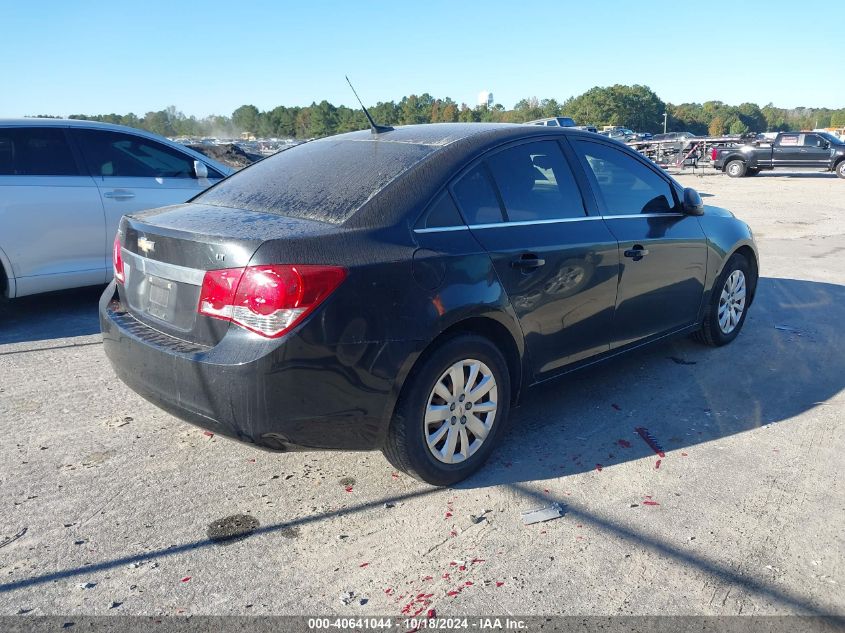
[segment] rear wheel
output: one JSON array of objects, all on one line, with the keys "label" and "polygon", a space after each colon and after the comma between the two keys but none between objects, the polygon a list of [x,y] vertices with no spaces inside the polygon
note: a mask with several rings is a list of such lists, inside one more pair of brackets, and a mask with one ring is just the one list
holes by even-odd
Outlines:
[{"label": "rear wheel", "polygon": [[835,170],[836,175],[841,178],[845,179],[845,160],[842,160],[836,165]]},{"label": "rear wheel", "polygon": [[744,324],[750,299],[750,292],[756,284],[750,265],[744,256],[737,253],[730,258],[713,287],[707,313],[700,330],[694,334],[696,339],[708,345],[717,346],[728,344],[737,337]]},{"label": "rear wheel", "polygon": [[744,162],[740,160],[731,160],[725,167],[725,171],[728,176],[735,178],[739,178],[744,176],[746,172],[746,166]]},{"label": "rear wheel", "polygon": [[425,482],[439,486],[451,485],[467,477],[478,469],[490,455],[508,417],[510,397],[510,379],[505,359],[499,350],[487,339],[476,335],[462,334],[446,340],[413,371],[396,408],[383,452],[393,466]]}]

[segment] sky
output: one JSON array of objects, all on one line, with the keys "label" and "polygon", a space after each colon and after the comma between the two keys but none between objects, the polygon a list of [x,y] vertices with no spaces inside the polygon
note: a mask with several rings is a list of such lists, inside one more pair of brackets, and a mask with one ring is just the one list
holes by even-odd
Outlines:
[{"label": "sky", "polygon": [[834,2],[769,0],[714,3],[658,0],[524,3],[481,0],[367,2],[289,1],[148,0],[134,3],[0,0],[0,116],[145,113],[172,105],[189,115],[229,114],[240,105],[252,104],[263,110],[327,100],[336,105],[356,104],[343,75],[348,74],[365,104],[401,99],[404,95],[425,93],[475,105],[479,91],[492,90],[496,102],[510,109],[520,99],[533,96],[562,101],[596,86],[637,83],[649,86],[664,101],[675,103],[717,100],[736,105],[746,101],[783,107],[845,107],[845,75],[841,68],[842,21]]}]

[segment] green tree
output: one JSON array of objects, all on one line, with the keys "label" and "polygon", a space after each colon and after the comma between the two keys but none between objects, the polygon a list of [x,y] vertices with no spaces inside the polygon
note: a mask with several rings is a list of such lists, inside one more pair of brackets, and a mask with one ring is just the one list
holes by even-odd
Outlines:
[{"label": "green tree", "polygon": [[233,125],[242,131],[254,134],[258,132],[259,114],[258,109],[253,105],[242,105],[233,112],[231,117]]}]

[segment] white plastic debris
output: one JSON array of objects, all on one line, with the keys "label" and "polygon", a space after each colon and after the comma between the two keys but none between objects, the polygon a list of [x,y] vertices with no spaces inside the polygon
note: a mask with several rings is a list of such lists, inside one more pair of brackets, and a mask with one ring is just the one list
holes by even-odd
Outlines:
[{"label": "white plastic debris", "polygon": [[522,515],[523,525],[530,525],[535,523],[548,521],[562,517],[565,512],[565,507],[558,503],[553,503],[548,506],[543,507],[523,512]]}]

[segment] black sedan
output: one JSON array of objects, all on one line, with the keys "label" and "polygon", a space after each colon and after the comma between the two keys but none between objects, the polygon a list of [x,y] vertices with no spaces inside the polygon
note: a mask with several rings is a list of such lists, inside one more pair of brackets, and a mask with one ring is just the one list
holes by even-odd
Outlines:
[{"label": "black sedan", "polygon": [[379,133],[361,131],[309,142],[258,163],[225,180],[188,203],[123,217],[114,246],[115,278],[99,303],[105,350],[120,378],[139,394],[178,417],[218,433],[265,448],[380,449],[395,467],[433,484],[448,485],[467,477],[487,459],[507,422],[509,411],[528,387],[672,335],[693,333],[710,345],[729,344],[741,330],[758,281],[758,254],[749,227],[725,210],[703,206],[696,191],[683,188],[641,155],[601,136],[569,128],[495,124],[440,124],[403,127]]}]

